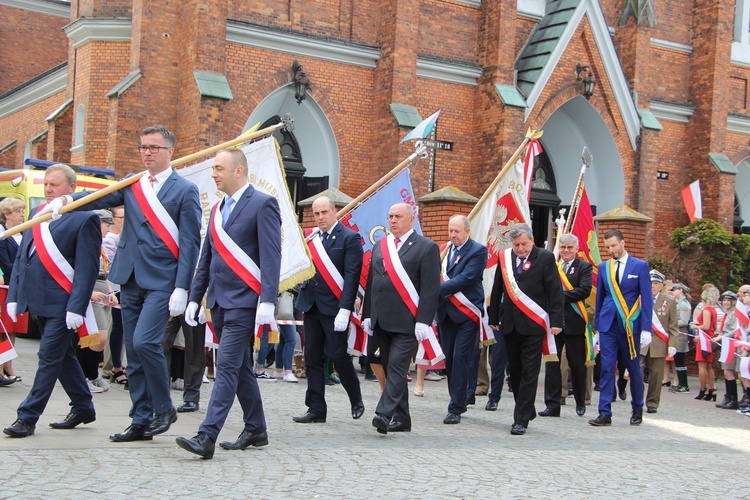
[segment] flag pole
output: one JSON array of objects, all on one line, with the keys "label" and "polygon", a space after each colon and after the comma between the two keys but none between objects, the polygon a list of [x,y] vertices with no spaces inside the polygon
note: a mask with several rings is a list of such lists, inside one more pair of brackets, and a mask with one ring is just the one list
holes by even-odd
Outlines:
[{"label": "flag pole", "polygon": [[590,166],[594,157],[589,152],[585,145],[582,151],[582,159],[583,163],[574,193],[569,215],[564,227],[563,234],[569,232],[574,222],[577,215],[578,205],[582,196],[583,188],[583,181],[586,171]]},{"label": "flag pole", "polygon": [[[294,130],[293,120],[291,114],[285,114],[280,123],[254,132],[246,132],[231,140],[208,148],[171,162],[171,167],[178,167],[221,150],[235,146],[263,136],[271,134],[278,129],[283,128],[287,130]],[[140,180],[145,172],[141,172],[85,196],[66,205],[60,210],[60,214],[66,213],[114,192],[129,186]],[[0,242],[8,237],[26,230],[40,223],[51,219],[52,214],[48,212],[0,233]]]}]

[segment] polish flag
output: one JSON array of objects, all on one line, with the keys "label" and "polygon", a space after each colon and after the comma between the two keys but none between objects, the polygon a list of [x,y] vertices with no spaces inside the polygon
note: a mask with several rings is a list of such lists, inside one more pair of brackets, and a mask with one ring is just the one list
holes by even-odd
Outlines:
[{"label": "polish flag", "polygon": [[738,301],[734,311],[734,315],[737,320],[737,328],[735,332],[735,338],[744,342],[747,341],[748,331],[750,328],[750,314],[748,313],[748,309],[746,305],[740,301]]},{"label": "polish flag", "polygon": [[731,338],[727,337],[723,337],[721,347],[720,362],[723,363],[728,364],[732,363],[735,355],[735,340]]},{"label": "polish flag", "polygon": [[527,199],[527,203],[530,199],[534,170],[535,158],[543,152],[541,145],[538,139],[532,138],[527,147],[524,162],[524,185],[526,189]]},{"label": "polish flag", "polygon": [[683,200],[689,217],[691,222],[702,218],[702,207],[701,194],[699,180],[696,180],[681,190]]},{"label": "polish flag", "polygon": [[743,357],[740,361],[740,373],[741,377],[746,378],[750,378],[750,357]]},{"label": "polish flag", "polygon": [[13,344],[11,342],[4,325],[2,325],[3,332],[0,335],[0,365],[1,365],[18,357],[18,355],[14,348]]}]

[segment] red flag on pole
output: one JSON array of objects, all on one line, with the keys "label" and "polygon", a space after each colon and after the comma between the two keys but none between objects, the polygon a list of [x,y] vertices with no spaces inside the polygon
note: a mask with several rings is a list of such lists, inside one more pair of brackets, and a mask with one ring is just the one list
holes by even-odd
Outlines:
[{"label": "red flag on pole", "polygon": [[536,157],[543,152],[541,145],[538,139],[533,138],[529,141],[524,160],[524,170],[523,174],[525,187],[527,196],[527,203],[530,199],[533,177],[534,167]]},{"label": "red flag on pole", "polygon": [[684,204],[691,222],[702,218],[702,204],[699,180],[696,180],[684,188],[681,191]]}]

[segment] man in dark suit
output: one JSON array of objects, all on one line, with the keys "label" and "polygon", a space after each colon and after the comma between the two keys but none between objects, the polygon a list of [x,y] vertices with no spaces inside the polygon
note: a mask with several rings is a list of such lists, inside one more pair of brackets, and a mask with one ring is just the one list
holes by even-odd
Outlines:
[{"label": "man in dark suit", "polygon": [[626,250],[624,238],[621,230],[609,230],[604,237],[604,242],[611,259],[600,264],[598,272],[595,327],[599,337],[601,365],[599,415],[588,423],[594,426],[611,426],[611,405],[615,390],[614,374],[618,353],[623,356],[630,377],[632,414],[630,421],[631,426],[642,424],[643,392],[643,379],[640,363],[640,350],[651,343],[651,325],[653,301],[648,263],[629,255]]},{"label": "man in dark suit", "polygon": [[205,333],[205,324],[190,325],[183,314],[169,319],[162,345],[167,363],[169,373],[171,373],[171,354],[178,334],[181,329],[184,337],[184,364],[182,376],[184,381],[183,402],[177,409],[178,413],[196,412],[199,408],[200,402],[200,395],[206,364]]},{"label": "man in dark suit", "polygon": [[[445,424],[460,424],[460,415],[466,411],[471,368],[476,373],[477,365],[472,363],[472,358],[479,355],[479,333],[485,306],[482,279],[488,256],[487,249],[469,237],[470,229],[469,219],[462,215],[454,215],[449,220],[448,229],[450,241],[447,259],[444,263],[444,280],[440,287],[439,302],[437,313],[441,344],[445,357],[450,399],[447,415],[444,420]],[[472,383],[470,389],[473,396],[476,384]]]},{"label": "man in dark suit", "polygon": [[[125,205],[125,220],[116,255],[110,271],[109,280],[120,285],[124,336],[128,363],[127,374],[132,404],[130,412],[132,423],[125,431],[110,436],[111,441],[120,442],[152,439],[152,436],[166,432],[178,418],[170,396],[170,381],[162,345],[169,316],[176,317],[185,311],[187,296],[200,249],[201,211],[197,187],[177,174],[170,165],[175,143],[174,134],[164,127],[154,126],[143,130],[139,149],[146,172],[138,182],[89,203],[80,209],[87,210]],[[50,203],[48,211],[55,213],[66,203],[88,194],[77,193]]]},{"label": "man in dark suit", "polygon": [[331,359],[350,400],[353,419],[358,419],[364,414],[364,408],[359,381],[350,356],[347,352],[350,316],[353,310],[359,284],[363,252],[359,235],[337,222],[335,204],[328,197],[319,197],[312,204],[313,214],[319,229],[309,243],[316,268],[316,276],[302,284],[295,307],[304,313],[305,349],[305,364],[308,384],[305,403],[308,408],[306,413],[292,419],[299,423],[326,422],[326,414],[324,362],[326,357]]},{"label": "man in dark suit", "polygon": [[532,229],[526,224],[517,224],[508,231],[513,246],[501,255],[493,286],[488,314],[490,327],[503,333],[506,344],[510,378],[515,401],[514,420],[510,433],[514,435],[524,435],[530,421],[536,417],[534,404],[544,345],[548,334],[556,335],[562,332],[564,300],[560,279],[552,252],[536,247],[534,243]]},{"label": "man in dark suit", "polygon": [[436,311],[440,286],[440,261],[438,245],[413,231],[414,217],[413,207],[405,203],[398,203],[391,207],[388,214],[390,234],[377,242],[373,250],[363,307],[363,328],[378,341],[383,367],[386,373],[386,387],[378,403],[372,423],[379,433],[411,431],[411,422],[408,403],[408,387],[406,378],[411,358],[418,343],[426,339]]},{"label": "man in dark suit", "polygon": [[[560,260],[558,267],[563,286],[565,303],[564,312],[564,327],[562,332],[555,336],[556,348],[559,356],[565,346],[572,382],[577,414],[582,417],[586,412],[585,400],[587,368],[585,364],[586,356],[585,337],[587,322],[581,314],[585,314],[585,301],[591,293],[593,268],[591,264],[576,257],[579,247],[578,239],[575,235],[568,233],[561,236],[559,242]],[[559,417],[563,383],[561,377],[560,361],[548,361],[545,366],[545,388],[544,392],[546,408],[538,414],[544,417]]]},{"label": "man in dark suit", "polygon": [[[83,323],[98,274],[101,239],[101,230],[98,216],[90,212],[68,214],[51,222],[40,225],[39,242],[32,229],[25,231],[12,272],[7,303],[7,313],[16,322],[17,313],[27,310],[36,315],[42,334],[39,349],[39,363],[32,387],[26,399],[18,407],[17,420],[3,431],[8,436],[22,438],[34,433],[36,423],[46,406],[58,379],[71,400],[71,411],[63,421],[49,424],[56,429],[71,429],[82,423],[89,423],[95,421],[95,411],[90,390],[76,354],[78,338],[76,331]],[[77,175],[69,166],[57,164],[49,167],[44,176],[45,195],[47,202],[58,196],[75,192]],[[59,272],[64,266],[72,267],[72,285],[69,293],[60,283]],[[50,262],[55,257],[45,258],[55,247],[65,262],[58,267]],[[48,231],[53,242],[45,242],[42,233]]]},{"label": "man in dark suit", "polygon": [[185,312],[186,321],[194,326],[200,302],[206,295],[206,306],[210,308],[215,331],[220,343],[216,365],[216,378],[205,418],[194,438],[177,437],[176,441],[180,447],[205,459],[213,458],[216,441],[236,396],[243,410],[244,429],[235,442],[223,442],[219,445],[228,451],[268,445],[268,439],[260,391],[253,370],[252,342],[256,325],[270,325],[274,320],[274,310],[277,299],[280,274],[281,250],[281,217],[278,203],[276,199],[257,190],[248,183],[248,163],[241,149],[229,149],[221,152],[215,158],[212,176],[219,190],[227,195],[213,208],[197,271],[190,293],[191,300]]}]

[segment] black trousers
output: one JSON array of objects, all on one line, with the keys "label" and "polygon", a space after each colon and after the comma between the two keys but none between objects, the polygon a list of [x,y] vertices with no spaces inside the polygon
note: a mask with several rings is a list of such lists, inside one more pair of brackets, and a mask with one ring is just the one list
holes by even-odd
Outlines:
[{"label": "black trousers", "polygon": [[203,376],[205,371],[206,363],[205,334],[205,325],[200,323],[195,327],[188,325],[184,319],[184,314],[176,318],[171,318],[168,323],[162,344],[167,364],[168,372],[171,372],[171,351],[180,328],[182,328],[185,340],[183,372],[180,376],[184,381],[183,401],[199,403]]},{"label": "black trousers", "polygon": [[514,416],[514,423],[527,427],[530,421],[537,416],[534,403],[536,396],[539,372],[541,367],[543,334],[521,334],[515,329],[504,336],[507,350],[509,373],[515,401]]},{"label": "black trousers", "polygon": [[[572,380],[574,396],[577,406],[585,406],[586,377],[585,354],[585,335],[568,335],[563,332],[555,336],[558,356],[562,353],[563,345],[565,347]],[[555,362],[546,362],[545,367],[545,385],[544,394],[546,406],[553,410],[559,410],[562,394],[563,382],[561,378],[560,361]]]},{"label": "black trousers", "polygon": [[413,333],[388,332],[375,325],[373,336],[380,346],[381,362],[386,373],[386,387],[377,405],[376,413],[398,422],[411,422],[408,400],[408,384],[406,378],[410,362],[417,345],[417,341]]}]

